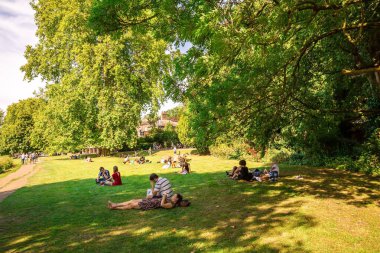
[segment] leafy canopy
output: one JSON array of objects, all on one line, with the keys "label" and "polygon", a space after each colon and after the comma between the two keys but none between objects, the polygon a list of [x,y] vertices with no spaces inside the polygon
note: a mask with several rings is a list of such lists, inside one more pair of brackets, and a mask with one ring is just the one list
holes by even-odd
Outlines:
[{"label": "leafy canopy", "polygon": [[136,141],[136,127],[139,123],[141,112],[151,106],[157,106],[162,99],[163,88],[160,77],[167,71],[167,64],[168,56],[165,52],[167,46],[164,41],[153,37],[151,33],[140,33],[131,29],[125,29],[119,36],[99,35],[88,27],[89,12],[92,6],[92,0],[41,0],[31,2],[36,13],[35,20],[38,28],[37,33],[39,40],[36,46],[28,46],[25,53],[28,62],[21,68],[25,73],[25,77],[28,81],[40,76],[47,84],[43,97],[47,102],[46,108],[38,119],[36,139],[44,142],[45,149],[52,151],[72,151],[89,146],[93,146],[114,149],[120,148],[125,144],[132,146]]},{"label": "leafy canopy", "polygon": [[28,152],[36,150],[40,150],[39,142],[32,144],[32,134],[36,120],[36,116],[39,112],[44,110],[45,106],[45,101],[39,98],[28,98],[30,99],[22,100],[9,106],[8,106],[6,115],[4,119],[4,123],[0,126],[0,153],[9,153],[11,154],[24,152]]},{"label": "leafy canopy", "polygon": [[[379,35],[380,31],[379,1],[344,0],[324,1],[270,1],[266,0],[252,1],[136,1],[115,0],[95,2],[90,20],[97,32],[111,34],[115,31],[121,32],[128,27],[148,27],[154,31],[155,36],[175,44],[190,42],[192,46],[186,54],[176,55],[173,60],[175,71],[165,80],[170,96],[186,103],[189,110],[187,124],[198,148],[206,149],[222,135],[227,139],[241,136],[253,145],[264,146],[276,142],[276,138],[285,138],[289,145],[311,153],[324,152],[331,155],[333,151],[347,149],[347,143],[359,144],[368,136],[379,113],[380,82],[379,73],[374,71],[380,63]],[[343,74],[362,74],[355,79]]]}]

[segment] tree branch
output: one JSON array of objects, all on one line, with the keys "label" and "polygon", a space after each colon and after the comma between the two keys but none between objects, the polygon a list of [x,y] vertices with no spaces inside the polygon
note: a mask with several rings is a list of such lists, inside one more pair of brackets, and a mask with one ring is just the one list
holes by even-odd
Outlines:
[{"label": "tree branch", "polygon": [[317,5],[315,2],[311,1],[304,1],[296,5],[297,6],[296,9],[298,11],[308,10],[312,10],[315,12],[317,12],[327,10],[339,10],[351,5],[363,3],[365,1],[361,0],[353,0],[355,1],[348,2],[341,5],[335,4]]},{"label": "tree branch", "polygon": [[353,76],[365,74],[376,72],[380,72],[380,66],[376,66],[378,67],[373,67],[360,69],[350,70],[342,70],[342,74],[345,75],[349,75]]}]

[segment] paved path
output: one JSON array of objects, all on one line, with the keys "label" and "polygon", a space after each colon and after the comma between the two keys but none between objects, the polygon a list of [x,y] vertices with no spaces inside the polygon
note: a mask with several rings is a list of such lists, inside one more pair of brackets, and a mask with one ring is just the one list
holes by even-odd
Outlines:
[{"label": "paved path", "polygon": [[12,173],[5,177],[0,179],[0,202],[1,202],[7,197],[17,190],[18,189],[24,187],[27,183],[29,177],[33,175],[37,172],[37,166],[34,165],[36,164],[29,164],[27,165],[22,165],[22,167],[18,170],[16,172]]}]

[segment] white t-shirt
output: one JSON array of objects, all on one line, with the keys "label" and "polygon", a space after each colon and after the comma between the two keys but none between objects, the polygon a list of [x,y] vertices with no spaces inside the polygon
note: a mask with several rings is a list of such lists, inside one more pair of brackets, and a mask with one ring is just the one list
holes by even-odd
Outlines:
[{"label": "white t-shirt", "polygon": [[271,168],[271,171],[274,171],[278,172],[278,176],[279,174],[279,166],[277,164],[273,164]]}]

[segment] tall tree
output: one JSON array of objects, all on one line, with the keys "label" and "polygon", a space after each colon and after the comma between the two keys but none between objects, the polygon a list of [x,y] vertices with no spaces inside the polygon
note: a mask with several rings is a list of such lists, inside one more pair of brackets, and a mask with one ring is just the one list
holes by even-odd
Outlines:
[{"label": "tall tree", "polygon": [[5,113],[1,108],[0,111],[0,128],[1,126],[2,125],[4,121]]},{"label": "tall tree", "polygon": [[206,148],[221,135],[244,137],[247,141],[259,146],[265,146],[276,141],[277,137],[286,138],[288,145],[312,153],[326,153],[330,155],[337,151],[351,152],[355,144],[361,144],[378,125],[380,89],[379,67],[380,61],[380,0],[350,0],[312,1],[295,0],[283,1],[200,1],[196,0],[159,2],[149,1],[108,0],[95,2],[90,20],[96,30],[101,33],[111,34],[131,27],[152,29],[155,36],[175,44],[190,42],[192,46],[186,53],[173,58],[175,71],[167,78],[167,90],[172,97],[184,101],[188,106],[190,131],[199,147]]},{"label": "tall tree", "polygon": [[184,109],[183,106],[177,106],[173,108],[168,110],[165,112],[168,118],[172,120],[178,121],[183,113]]},{"label": "tall tree", "polygon": [[132,146],[136,140],[136,127],[140,120],[141,111],[161,100],[162,94],[162,82],[160,78],[167,70],[165,63],[169,57],[165,52],[167,45],[163,40],[155,39],[149,32],[141,33],[132,29],[124,29],[123,33],[112,36],[108,35],[100,35],[88,28],[87,23],[92,0],[76,0],[72,1],[60,0],[40,0],[32,2],[32,6],[36,12],[35,19],[37,26],[37,35],[39,39],[37,45],[27,47],[25,54],[28,63],[21,68],[25,73],[25,78],[31,80],[40,76],[47,84],[45,95],[48,104],[40,119],[35,137],[44,139],[45,148],[51,151],[66,151],[75,150],[88,146],[94,146],[112,149],[120,148],[125,144]]},{"label": "tall tree", "polygon": [[31,143],[31,135],[34,128],[35,120],[36,116],[39,112],[44,110],[45,105],[45,101],[39,98],[29,98],[31,99],[22,100],[9,106],[8,106],[6,115],[4,120],[4,124],[0,128],[0,150],[2,150],[2,153],[9,153],[11,154],[19,152],[27,152],[35,150],[39,150],[39,146],[33,146]]}]

